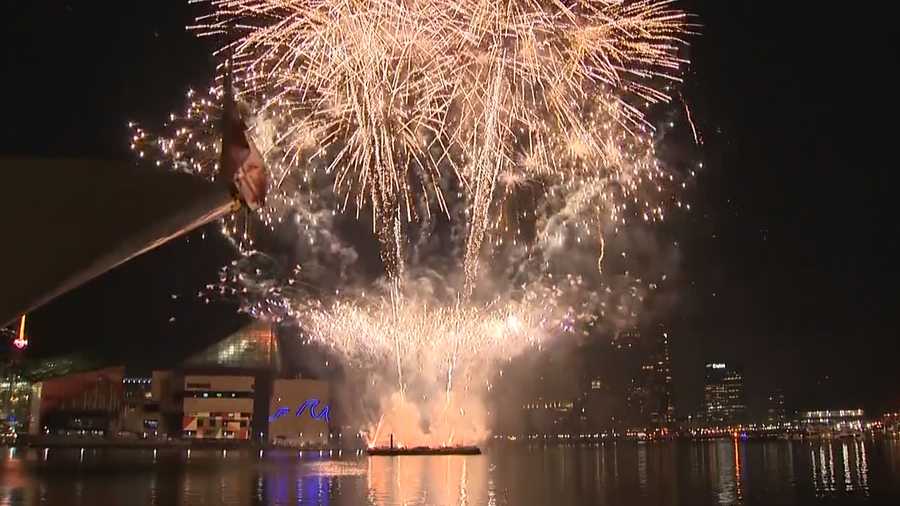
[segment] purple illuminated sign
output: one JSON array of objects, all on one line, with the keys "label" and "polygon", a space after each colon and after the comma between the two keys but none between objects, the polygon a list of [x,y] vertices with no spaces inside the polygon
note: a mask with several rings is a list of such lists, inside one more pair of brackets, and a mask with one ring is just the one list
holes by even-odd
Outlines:
[{"label": "purple illuminated sign", "polygon": [[[300,417],[307,411],[311,419],[318,420],[323,420],[326,422],[330,422],[330,405],[324,405],[319,408],[320,400],[313,398],[304,401],[296,410],[295,416]],[[269,417],[269,421],[272,422],[290,413],[290,408],[282,406],[276,409],[276,411]]]}]

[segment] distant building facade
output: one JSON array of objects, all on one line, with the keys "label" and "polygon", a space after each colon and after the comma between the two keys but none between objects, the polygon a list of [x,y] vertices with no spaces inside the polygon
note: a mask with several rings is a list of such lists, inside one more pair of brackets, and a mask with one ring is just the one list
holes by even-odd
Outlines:
[{"label": "distant building facade", "polygon": [[249,440],[251,436],[251,423],[254,411],[255,381],[254,376],[209,375],[184,375],[182,437],[202,439],[228,439]]},{"label": "distant building facade", "polygon": [[705,364],[705,380],[703,410],[702,415],[705,422],[710,425],[721,426],[737,424],[746,421],[746,407],[744,383],[742,371],[738,368],[729,366],[723,362],[713,362]]},{"label": "distant building facade", "polygon": [[642,363],[637,375],[633,378],[626,394],[632,423],[642,427],[664,426],[674,421],[673,385],[668,333],[662,332],[657,340],[653,343],[648,356]]},{"label": "distant building facade", "polygon": [[[0,382],[0,414],[24,427],[27,419],[29,433],[36,436],[155,437],[173,437],[191,439],[230,439],[303,447],[339,443],[333,439],[343,436],[332,428],[334,414],[328,382],[305,379],[280,379],[281,365],[276,336],[270,326],[262,322],[255,322],[188,358],[173,370],[157,370],[145,376],[126,376],[124,366],[84,371],[72,371],[78,364],[66,362],[39,364],[38,370],[47,370],[43,380],[32,383],[24,381]],[[15,414],[24,410],[26,417]]]},{"label": "distant building facade", "polygon": [[766,421],[771,424],[781,424],[787,422],[788,420],[787,412],[785,406],[785,398],[783,392],[780,390],[772,391],[767,398],[767,412]]},{"label": "distant building facade", "polygon": [[828,436],[835,436],[857,434],[861,432],[863,428],[864,412],[862,409],[838,409],[834,410],[821,410],[801,412],[799,418],[801,428],[808,433],[812,434]]},{"label": "distant building facade", "polygon": [[19,433],[27,432],[27,424],[30,407],[32,391],[32,384],[19,374],[8,373],[0,377],[0,438],[13,438]]},{"label": "distant building facade", "polygon": [[119,429],[120,435],[128,434],[145,438],[159,436],[163,428],[159,400],[154,398],[152,386],[152,377],[124,377],[123,382],[123,406]]},{"label": "distant building facade", "polygon": [[34,384],[32,391],[29,433],[34,434],[106,436],[118,432],[124,393],[123,385],[124,367],[112,367],[93,371],[77,373],[57,378],[48,379]]},{"label": "distant building facade", "polygon": [[523,405],[523,419],[529,433],[548,434],[555,434],[571,431],[575,406],[575,401],[564,399],[547,399],[539,397]]},{"label": "distant building facade", "polygon": [[622,428],[624,405],[625,401],[623,392],[614,385],[600,377],[591,377],[587,387],[576,404],[576,410],[583,411],[579,416],[580,420],[579,431],[594,433],[598,431],[608,431]]},{"label": "distant building facade", "polygon": [[881,418],[882,429],[889,433],[895,433],[900,432],[900,411],[895,412],[888,412],[883,414]]},{"label": "distant building facade", "polygon": [[299,379],[275,379],[269,406],[269,444],[297,447],[324,445],[328,443],[331,436],[331,400],[329,383],[322,381]]}]

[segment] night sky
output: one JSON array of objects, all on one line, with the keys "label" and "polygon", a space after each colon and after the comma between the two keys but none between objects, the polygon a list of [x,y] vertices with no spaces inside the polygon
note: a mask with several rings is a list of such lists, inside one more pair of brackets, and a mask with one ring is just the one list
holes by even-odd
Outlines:
[{"label": "night sky", "polygon": [[[704,168],[688,196],[694,211],[674,218],[665,231],[677,239],[682,250],[678,303],[660,318],[671,332],[678,412],[685,415],[699,405],[703,361],[722,360],[743,365],[752,404],[774,387],[784,388],[791,406],[862,406],[872,410],[900,407],[900,380],[897,299],[898,230],[893,189],[895,162],[888,157],[887,125],[894,120],[891,31],[879,29],[879,12],[834,9],[822,2],[800,2],[697,0],[679,4],[697,15],[703,35],[691,40],[691,71],[683,91],[706,143],[700,148]],[[80,2],[12,0],[4,13],[4,101],[0,155],[131,160],[127,140],[129,119],[158,125],[170,111],[181,110],[186,89],[208,87],[213,70],[210,41],[199,40],[183,29],[198,11],[184,1]],[[194,295],[230,257],[223,241],[194,234],[189,241],[176,241],[61,298],[31,316],[32,354],[38,356],[87,349],[150,366],[164,365],[243,323],[232,306],[200,303]]]}]

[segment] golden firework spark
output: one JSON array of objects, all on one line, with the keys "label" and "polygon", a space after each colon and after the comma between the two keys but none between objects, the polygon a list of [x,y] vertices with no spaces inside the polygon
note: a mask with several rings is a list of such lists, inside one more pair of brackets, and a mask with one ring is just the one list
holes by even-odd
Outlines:
[{"label": "golden firework spark", "polygon": [[[518,302],[501,301],[480,305],[463,302],[447,305],[414,297],[399,299],[393,294],[384,298],[347,298],[304,313],[299,318],[306,339],[326,346],[353,368],[367,372],[367,381],[384,381],[381,409],[369,421],[368,431],[371,445],[376,443],[384,425],[401,440],[444,444],[454,432],[468,443],[485,439],[487,427],[483,420],[467,419],[466,410],[471,417],[481,404],[481,391],[490,388],[494,366],[538,345],[563,327],[561,320],[566,312],[553,304],[555,297],[531,297]],[[419,416],[431,420],[428,433],[420,433]]]},{"label": "golden firework spark", "polygon": [[[370,214],[390,283],[376,287],[341,276],[333,294],[301,264],[279,279],[267,279],[250,263],[224,268],[218,284],[208,285],[203,298],[219,293],[241,298],[243,310],[256,317],[296,321],[306,339],[328,347],[352,368],[392,385],[377,389],[381,403],[369,426],[370,443],[391,432],[418,442],[479,441],[486,427],[479,396],[490,388],[496,365],[561,334],[575,332],[586,322],[609,321],[612,326],[632,324],[644,293],[630,278],[603,268],[603,260],[620,246],[606,240],[633,221],[662,221],[670,203],[683,208],[676,192],[686,184],[657,160],[653,128],[643,116],[647,106],[667,100],[684,63],[677,55],[689,25],[686,16],[664,0],[194,0],[211,8],[194,28],[204,34],[225,36],[223,52],[233,59],[241,104],[249,106],[250,133],[274,175],[267,206],[257,211],[262,222],[272,228],[289,219],[304,246],[325,258],[336,255],[336,215],[343,211]],[[167,136],[155,137],[133,124],[132,147],[138,156],[172,168],[214,178],[218,170],[217,120],[220,114],[221,88],[190,94],[187,111],[171,117]],[[461,247],[465,282],[455,282],[455,263],[428,285],[448,285],[438,294],[411,286],[428,261],[411,254],[404,274],[405,229],[433,213],[445,213],[451,218],[453,248]],[[481,258],[492,255],[512,264],[488,295],[473,292]],[[575,257],[569,247],[583,244],[594,275],[587,287],[580,274],[551,267],[547,259]],[[224,219],[222,231],[247,257],[255,251],[247,216]],[[417,419],[429,418],[434,433],[420,435]],[[319,283],[311,290],[290,291],[301,285]]]},{"label": "golden firework spark", "polygon": [[245,81],[244,94],[259,103],[262,109],[277,108],[293,119],[280,139],[290,160],[326,159],[321,169],[333,177],[334,189],[344,196],[344,209],[352,202],[358,213],[369,206],[388,272],[397,277],[402,273],[403,224],[417,219],[417,200],[426,200],[425,213],[434,208],[447,212],[443,183],[450,177],[464,188],[469,207],[465,267],[469,289],[473,286],[484,241],[493,226],[492,210],[504,193],[497,191],[499,175],[518,173],[524,178],[553,177],[563,184],[586,184],[592,178],[609,179],[610,173],[628,165],[631,147],[649,144],[649,130],[641,111],[646,105],[671,99],[659,83],[677,79],[683,62],[677,55],[687,26],[685,15],[666,0],[557,0],[194,0],[209,5],[212,13],[200,18],[194,28],[203,34],[226,34],[232,40],[224,46]]}]

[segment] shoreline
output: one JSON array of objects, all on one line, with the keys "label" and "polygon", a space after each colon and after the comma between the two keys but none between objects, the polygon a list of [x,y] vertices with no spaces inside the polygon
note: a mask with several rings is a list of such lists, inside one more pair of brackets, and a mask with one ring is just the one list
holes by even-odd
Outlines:
[{"label": "shoreline", "polygon": [[324,447],[295,447],[280,445],[260,444],[249,441],[219,440],[187,440],[139,439],[135,440],[113,439],[94,439],[87,438],[59,440],[45,439],[17,441],[10,444],[0,445],[19,448],[52,449],[141,449],[154,450],[158,449],[227,450],[241,450],[264,451],[278,450],[291,451],[327,452],[350,452],[363,451],[364,448]]}]

